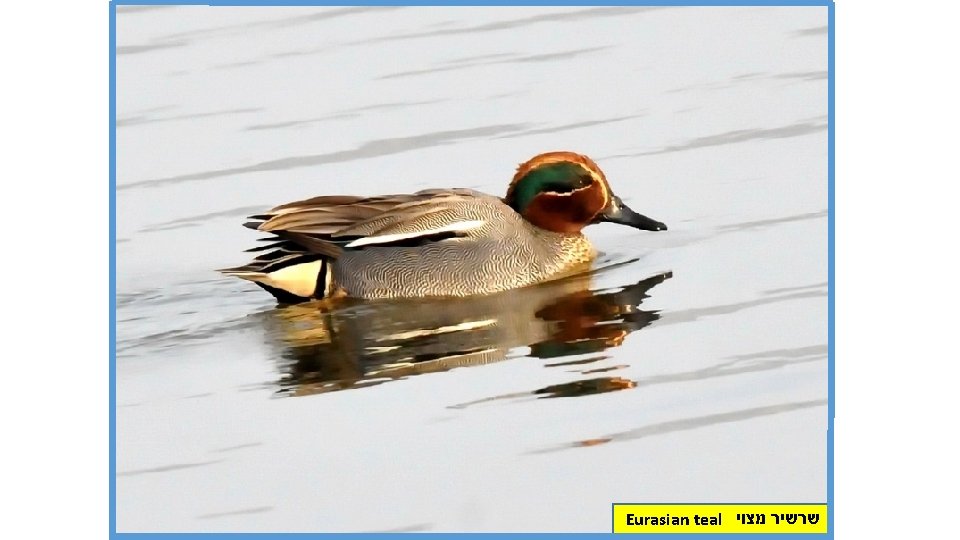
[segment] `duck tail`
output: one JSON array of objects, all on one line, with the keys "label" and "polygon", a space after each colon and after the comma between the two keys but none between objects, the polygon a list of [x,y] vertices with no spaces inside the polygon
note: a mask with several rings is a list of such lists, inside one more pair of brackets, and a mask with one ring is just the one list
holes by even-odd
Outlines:
[{"label": "duck tail", "polygon": [[285,257],[278,260],[261,261],[257,260],[243,266],[217,270],[221,273],[254,282],[275,297],[279,303],[292,304],[328,297],[333,293],[333,267],[331,259],[313,254]]}]

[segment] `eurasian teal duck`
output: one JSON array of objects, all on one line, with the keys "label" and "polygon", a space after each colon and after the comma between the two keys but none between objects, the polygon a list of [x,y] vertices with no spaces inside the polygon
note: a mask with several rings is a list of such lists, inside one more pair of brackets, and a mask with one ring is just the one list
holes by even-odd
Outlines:
[{"label": "eurasian teal duck", "polygon": [[667,230],[664,224],[634,212],[614,195],[602,171],[589,157],[571,152],[551,152],[538,155],[519,166],[503,199],[469,189],[429,189],[410,194],[375,196],[321,196],[278,206],[262,214],[252,216],[244,226],[270,234],[266,244],[246,251],[265,252],[246,265],[220,271],[255,282],[283,303],[296,303],[314,299],[342,296],[372,298],[467,296],[493,293],[560,278],[580,270],[596,256],[596,251],[580,230],[593,223],[610,222],[650,231]]}]

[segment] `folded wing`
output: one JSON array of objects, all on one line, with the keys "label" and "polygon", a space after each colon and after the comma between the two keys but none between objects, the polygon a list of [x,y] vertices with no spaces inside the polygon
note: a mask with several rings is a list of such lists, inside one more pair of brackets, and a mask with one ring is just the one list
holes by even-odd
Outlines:
[{"label": "folded wing", "polygon": [[323,297],[330,292],[331,271],[329,261],[339,258],[345,249],[363,249],[394,246],[411,246],[469,235],[488,221],[487,205],[477,204],[478,196],[497,204],[499,199],[467,189],[427,190],[412,194],[371,197],[339,196],[321,196],[278,206],[264,213],[252,216],[245,226],[272,235],[260,240],[264,245],[252,248],[247,252],[263,252],[247,265],[221,270],[223,273],[255,281],[283,301],[292,301],[280,297],[273,288],[289,292],[299,299]]}]

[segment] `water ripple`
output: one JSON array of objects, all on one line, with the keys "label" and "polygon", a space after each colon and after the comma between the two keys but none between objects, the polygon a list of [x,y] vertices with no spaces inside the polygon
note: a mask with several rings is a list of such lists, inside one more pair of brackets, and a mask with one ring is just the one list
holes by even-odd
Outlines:
[{"label": "water ripple", "polygon": [[373,12],[384,12],[399,9],[403,6],[383,6],[371,7],[348,7],[336,9],[328,9],[307,14],[283,18],[245,23],[172,33],[157,39],[157,41],[179,40],[185,38],[199,38],[218,37],[247,34],[248,32],[263,29],[278,29],[289,28],[342,17]]},{"label": "water ripple", "polygon": [[775,73],[751,72],[734,76],[729,79],[722,81],[716,81],[694,84],[672,89],[665,91],[670,94],[682,93],[696,91],[729,89],[746,82],[759,82],[781,80],[791,80],[807,82],[810,81],[827,80],[829,73],[825,70],[819,70],[817,71],[806,71]]},{"label": "water ripple", "polygon": [[828,400],[821,399],[815,400],[792,402],[720,413],[687,418],[648,425],[626,431],[611,434],[595,438],[531,452],[533,454],[549,453],[565,449],[595,446],[600,442],[620,442],[638,439],[713,426],[726,423],[742,421],[765,416],[777,415],[800,410],[825,406]]},{"label": "water ripple", "polygon": [[600,158],[606,160],[621,158],[645,156],[692,150],[702,148],[734,144],[759,140],[767,140],[796,137],[825,131],[829,125],[825,122],[806,121],[794,124],[772,128],[741,129],[703,137],[695,138],[685,142],[667,146],[658,150],[628,154],[619,154]]},{"label": "water ripple", "polygon": [[138,54],[158,50],[182,47],[187,45],[189,42],[181,41],[173,41],[169,42],[165,42],[140,45],[116,46],[116,53],[118,56],[123,55]]},{"label": "water ripple", "polygon": [[[728,356],[727,361],[696,370],[656,375],[635,380],[612,378],[595,379],[557,385],[530,392],[517,392],[495,396],[449,406],[450,409],[461,409],[476,405],[511,399],[520,399],[539,394],[547,394],[547,397],[576,396],[664,384],[679,383],[767,371],[793,365],[817,361],[825,359],[827,354],[827,345],[818,345],[789,349],[771,350],[748,354]],[[547,367],[581,364],[601,360],[607,357],[596,357],[582,360],[544,365]],[[585,374],[607,371],[628,367],[623,364],[579,372]]]},{"label": "water ripple", "polygon": [[816,219],[827,217],[829,211],[825,210],[820,211],[793,215],[775,218],[724,225],[719,227],[717,232],[728,232],[749,230],[762,228],[783,223]]},{"label": "water ripple", "polygon": [[791,365],[817,361],[826,359],[827,353],[827,345],[817,345],[790,349],[784,349],[764,351],[756,353],[728,356],[729,360],[701,369],[677,373],[672,373],[647,377],[635,381],[637,387],[642,387],[663,384],[697,381],[743,374],[760,372],[772,370]]},{"label": "water ripple", "polygon": [[147,226],[137,232],[151,232],[171,230],[181,228],[196,226],[211,219],[226,217],[242,217],[262,211],[265,208],[262,205],[237,208],[223,211],[212,212],[163,222]]},{"label": "water ripple", "polygon": [[[253,31],[284,29],[342,17],[370,12],[381,12],[398,9],[402,9],[402,6],[379,6],[377,7],[349,7],[337,9],[329,9],[309,14],[270,20],[245,23],[178,32],[158,37],[144,44],[125,45],[116,47],[118,55],[143,53],[158,50],[181,47],[193,44],[196,39],[201,39],[236,36],[248,34]],[[140,6],[145,8],[158,7],[162,6]],[[249,64],[258,63],[261,61],[253,61]],[[228,65],[219,67],[233,67]]]},{"label": "water ripple", "polygon": [[814,289],[821,289],[828,286],[829,282],[824,281],[822,282],[800,286],[770,289],[763,291],[766,294],[777,294],[785,292],[790,292],[807,290]]},{"label": "water ripple", "polygon": [[590,9],[537,15],[523,18],[488,23],[464,28],[442,29],[430,31],[396,35],[367,39],[352,43],[354,45],[431,37],[489,32],[509,29],[547,22],[575,22],[579,23],[589,18],[614,17],[646,12],[666,8],[660,7],[623,7],[611,8],[604,7]]},{"label": "water ripple", "polygon": [[736,303],[717,305],[708,307],[666,312],[661,313],[660,326],[692,322],[706,317],[731,314],[745,309],[787,301],[801,299],[826,297],[827,293],[823,291],[803,291],[772,297],[762,298]]},{"label": "water ripple", "polygon": [[406,108],[415,106],[442,103],[448,101],[443,99],[385,103],[347,109],[330,114],[325,116],[319,117],[263,124],[257,124],[246,127],[245,130],[266,130],[300,126],[312,124],[334,119],[351,118],[360,116],[360,113],[371,111],[383,111]]},{"label": "water ripple", "polygon": [[369,531],[371,533],[392,533],[415,532],[419,532],[428,531],[433,529],[433,524],[429,523],[418,523],[411,525],[381,530]]},{"label": "water ripple", "polygon": [[214,513],[210,513],[197,516],[197,519],[213,519],[223,517],[261,513],[272,511],[275,508],[272,506],[265,506],[261,507],[257,507]]},{"label": "water ripple", "polygon": [[216,464],[221,462],[224,460],[210,460],[212,461],[195,462],[175,464],[161,466],[150,468],[126,471],[117,473],[117,477],[134,476],[146,474],[167,472],[206,466]]},{"label": "water ripple", "polygon": [[263,442],[253,442],[249,443],[239,444],[238,445],[216,449],[211,452],[220,453],[232,452],[234,451],[243,449],[263,446]]},{"label": "water ripple", "polygon": [[116,126],[119,128],[134,125],[139,125],[152,123],[169,122],[175,121],[224,116],[228,116],[260,112],[264,110],[263,108],[238,108],[226,110],[162,117],[156,117],[152,118],[144,115],[135,115],[116,119]]},{"label": "water ripple", "polygon": [[615,123],[638,118],[644,116],[644,114],[636,114],[632,115],[588,121],[578,122],[543,128],[526,130],[521,132],[502,135],[493,138],[497,139],[505,139],[525,137],[533,135],[548,134],[594,126]]},{"label": "water ripple", "polygon": [[136,14],[151,11],[164,10],[168,10],[172,8],[176,8],[178,6],[164,5],[149,5],[135,6],[123,5],[121,6],[116,6],[117,14],[119,16],[129,14]]},{"label": "water ripple", "polygon": [[793,32],[794,37],[801,37],[823,35],[827,34],[829,30],[829,26],[825,26],[811,27],[812,28],[803,29]]},{"label": "water ripple", "polygon": [[809,71],[785,73],[771,76],[774,78],[783,79],[797,79],[806,81],[825,80],[829,78],[829,72],[825,70],[818,71]]},{"label": "water ripple", "polygon": [[[492,59],[480,61],[455,61],[450,65],[395,73],[378,77],[378,79],[391,79],[465,69],[481,66],[521,63],[546,62],[571,58],[612,48],[612,46],[600,46],[594,47],[542,54],[524,56],[512,55],[504,59]],[[500,55],[484,55],[488,56],[502,56]]]},{"label": "water ripple", "polygon": [[389,155],[458,142],[467,139],[489,137],[500,134],[525,130],[529,124],[503,124],[466,129],[435,132],[419,135],[370,141],[355,149],[303,156],[297,156],[265,161],[246,166],[229,168],[134,182],[118,186],[117,191],[139,187],[156,187],[197,180],[202,180],[255,172],[287,170]]}]

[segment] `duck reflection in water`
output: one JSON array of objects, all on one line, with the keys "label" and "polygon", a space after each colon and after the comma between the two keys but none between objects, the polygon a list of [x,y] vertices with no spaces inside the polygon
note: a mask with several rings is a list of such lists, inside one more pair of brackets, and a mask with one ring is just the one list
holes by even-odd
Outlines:
[{"label": "duck reflection in water", "polygon": [[[281,307],[267,313],[268,339],[281,349],[279,395],[296,396],[367,387],[411,376],[491,363],[522,356],[550,359],[596,353],[619,346],[628,334],[646,327],[659,318],[657,311],[638,308],[652,288],[673,276],[667,271],[614,291],[591,291],[591,274],[582,274],[535,286],[492,295],[460,299],[421,299],[373,301],[341,300]],[[632,381],[617,377],[599,377],[537,389],[530,393],[544,397],[569,397],[620,390],[635,386]],[[548,363],[547,367],[589,363],[606,357],[598,357]],[[517,348],[530,347],[528,354]]]}]

